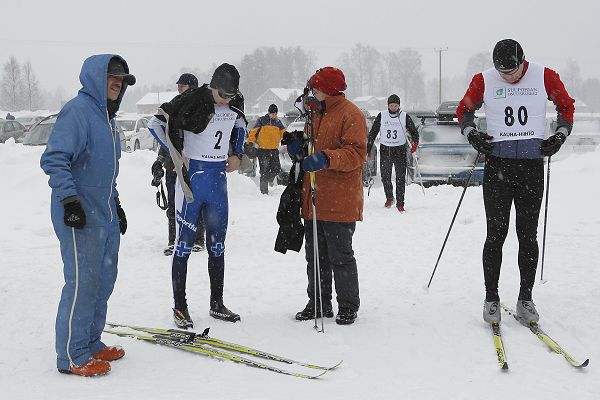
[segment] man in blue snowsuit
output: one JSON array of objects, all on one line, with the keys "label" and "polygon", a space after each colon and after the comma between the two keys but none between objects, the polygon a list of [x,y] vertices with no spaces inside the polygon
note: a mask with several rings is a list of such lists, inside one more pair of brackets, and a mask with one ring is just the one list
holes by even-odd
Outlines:
[{"label": "man in blue snowsuit", "polygon": [[191,88],[160,107],[159,113],[149,121],[150,131],[158,140],[162,147],[168,150],[175,165],[177,176],[175,200],[177,229],[172,264],[172,278],[174,301],[173,316],[176,326],[186,329],[194,326],[188,311],[186,296],[187,263],[196,237],[198,216],[202,214],[206,229],[206,247],[208,254],[208,268],[210,283],[210,316],[232,322],[240,321],[240,316],[227,308],[223,303],[225,238],[228,224],[228,204],[226,172],[238,170],[243,150],[243,144],[246,134],[246,121],[243,111],[243,97],[239,91],[239,73],[233,65],[223,64],[215,70],[210,83],[197,88]]},{"label": "man in blue snowsuit", "polygon": [[110,371],[110,362],[123,357],[124,351],[120,346],[106,346],[101,340],[101,334],[105,325],[108,301],[116,280],[120,233],[125,234],[127,222],[119,201],[116,185],[121,151],[119,137],[114,118],[127,87],[136,83],[124,59],[117,55],[104,54],[92,56],[85,60],[80,73],[81,88],[77,96],[66,104],[59,114],[40,163],[43,170],[49,177],[49,184],[52,189],[51,204],[51,218],[55,232],[59,240],[64,267],[64,283],[56,320],[56,337],[57,367],[60,372],[86,376],[103,375]]}]

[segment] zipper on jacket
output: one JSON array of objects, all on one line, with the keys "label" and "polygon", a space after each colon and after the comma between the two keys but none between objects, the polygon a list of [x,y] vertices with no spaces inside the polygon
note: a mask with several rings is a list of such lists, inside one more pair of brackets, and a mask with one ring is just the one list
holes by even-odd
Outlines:
[{"label": "zipper on jacket", "polygon": [[113,142],[113,176],[111,182],[109,195],[108,202],[108,206],[110,214],[110,222],[112,223],[113,219],[113,215],[111,206],[110,202],[112,199],[112,195],[116,172],[116,144],[115,140],[116,130],[116,122],[114,128],[111,123],[109,115],[107,109],[106,113],[107,119]]}]

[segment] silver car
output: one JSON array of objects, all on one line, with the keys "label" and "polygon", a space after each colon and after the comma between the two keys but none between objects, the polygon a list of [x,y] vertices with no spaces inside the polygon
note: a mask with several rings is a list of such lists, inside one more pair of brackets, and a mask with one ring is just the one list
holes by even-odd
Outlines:
[{"label": "silver car", "polygon": [[26,131],[23,125],[17,121],[11,120],[6,121],[5,119],[0,122],[0,143],[3,143],[10,138],[14,138],[15,142],[20,142]]}]

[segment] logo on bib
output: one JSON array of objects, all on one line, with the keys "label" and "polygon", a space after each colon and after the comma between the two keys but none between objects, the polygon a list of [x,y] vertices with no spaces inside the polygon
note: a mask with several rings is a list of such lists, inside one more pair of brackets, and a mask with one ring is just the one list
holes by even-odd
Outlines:
[{"label": "logo on bib", "polygon": [[506,98],[506,89],[504,88],[494,88],[494,99],[505,98]]}]

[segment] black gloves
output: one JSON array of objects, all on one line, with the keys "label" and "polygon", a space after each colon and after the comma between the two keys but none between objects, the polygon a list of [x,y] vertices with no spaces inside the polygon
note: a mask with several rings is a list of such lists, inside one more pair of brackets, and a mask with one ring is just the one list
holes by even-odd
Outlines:
[{"label": "black gloves", "polygon": [[163,165],[160,161],[156,160],[152,165],[151,170],[153,177],[151,184],[153,186],[154,186],[158,187],[162,178],[164,175]]},{"label": "black gloves", "polygon": [[64,222],[67,226],[72,227],[76,229],[82,229],[86,224],[86,216],[84,211],[79,201],[75,199],[64,204]]},{"label": "black gloves", "polygon": [[296,131],[288,132],[286,131],[283,136],[281,143],[287,146],[287,150],[288,154],[292,160],[297,161],[301,161],[306,155],[306,143],[307,141],[304,137],[304,131]]},{"label": "black gloves", "polygon": [[566,135],[559,129],[555,134],[551,136],[547,139],[542,142],[541,151],[544,156],[551,156],[558,152],[563,143],[566,141]]},{"label": "black gloves", "polygon": [[127,221],[125,213],[121,205],[120,201],[118,197],[116,197],[115,200],[117,214],[119,219],[119,223],[120,231],[121,235],[124,235],[127,229]]},{"label": "black gloves", "polygon": [[471,127],[466,127],[463,132],[463,133],[467,138],[472,147],[479,152],[485,155],[491,154],[494,146],[494,144],[488,141],[493,137],[483,132],[478,132],[475,128]]}]

